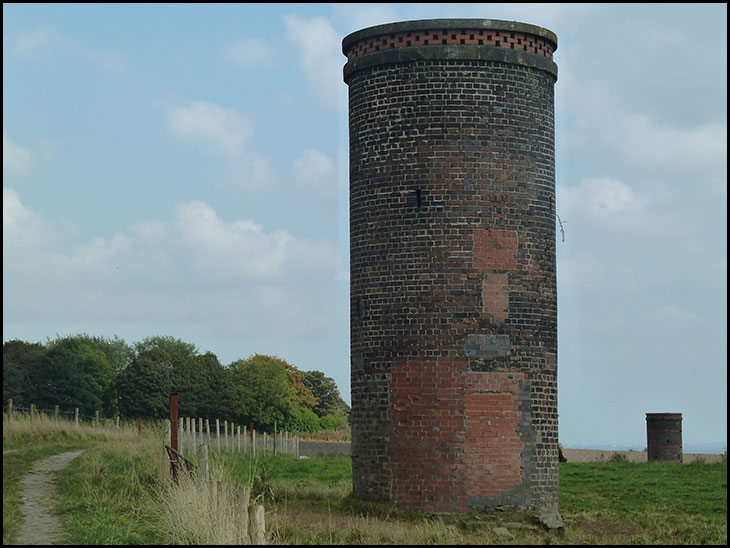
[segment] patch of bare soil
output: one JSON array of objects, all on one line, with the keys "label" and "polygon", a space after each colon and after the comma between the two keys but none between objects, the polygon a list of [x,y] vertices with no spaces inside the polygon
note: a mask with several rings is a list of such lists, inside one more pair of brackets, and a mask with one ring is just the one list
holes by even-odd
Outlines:
[{"label": "patch of bare soil", "polygon": [[33,468],[30,473],[21,480],[22,496],[22,511],[24,515],[24,522],[20,529],[16,543],[23,545],[47,545],[60,543],[63,537],[63,530],[60,520],[53,512],[56,490],[54,483],[55,479],[55,473],[69,464],[71,460],[79,455],[84,451],[73,451],[64,453],[39,461]]}]

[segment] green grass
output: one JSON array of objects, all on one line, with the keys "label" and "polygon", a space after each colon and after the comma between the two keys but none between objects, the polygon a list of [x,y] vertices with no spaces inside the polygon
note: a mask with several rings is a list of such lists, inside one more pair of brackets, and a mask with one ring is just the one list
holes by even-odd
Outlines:
[{"label": "green grass", "polygon": [[[391,505],[361,501],[351,495],[351,462],[349,457],[325,457],[298,459],[289,456],[249,458],[226,454],[211,457],[212,470],[235,492],[237,485],[252,485],[252,497],[265,504],[267,528],[272,542],[286,544],[727,544],[727,463],[710,464],[634,463],[624,462],[560,463],[559,507],[567,526],[558,534],[523,522],[524,528],[510,529],[513,539],[503,540],[493,530],[505,521],[519,521],[520,515],[472,513],[453,516],[434,516],[409,512]],[[67,530],[68,544],[220,544],[236,535],[229,525],[214,522],[221,513],[212,511],[207,493],[193,484],[172,489],[160,431],[126,438],[70,439],[66,434],[37,436],[25,443],[23,434],[10,435],[10,445],[20,450],[4,456],[4,544],[10,543],[18,522],[18,481],[35,460],[57,453],[85,447],[85,453],[59,474],[59,510]],[[229,516],[235,511],[232,498],[226,502]]]},{"label": "green grass", "polygon": [[[567,525],[562,535],[556,536],[528,529],[516,535],[522,543],[615,544],[725,544],[727,536],[727,463],[705,464],[594,462],[590,463],[561,463],[560,469],[559,505]],[[395,526],[410,528],[412,542],[427,543],[428,538],[444,543],[465,544],[492,541],[487,533],[499,523],[479,514],[439,520],[442,525],[434,524],[433,519],[399,509],[391,505],[359,501],[351,496],[351,465],[348,457],[327,457],[298,460],[290,457],[260,458],[255,462],[239,456],[229,459],[233,473],[241,482],[253,477],[258,496],[265,497],[280,516],[277,522],[278,540],[298,544],[323,543],[397,542],[398,534],[389,535],[385,532]],[[361,519],[366,519],[367,527],[362,529]],[[418,530],[428,526],[430,531]]]},{"label": "green grass", "polygon": [[604,520],[606,533],[618,523],[626,527],[634,526],[641,534],[635,536],[648,543],[711,544],[727,544],[727,463],[706,464],[593,462],[595,463],[561,463],[560,468],[560,508],[563,515],[574,517],[576,523],[594,531],[600,526],[595,523],[601,516]]},{"label": "green grass", "polygon": [[727,499],[727,463],[710,464],[652,463],[623,463],[595,462],[591,463],[561,463],[560,468],[560,506],[563,511],[608,511],[627,516],[659,508],[672,512],[700,515],[712,519],[726,519]]},{"label": "green grass", "polygon": [[168,479],[168,470],[161,461],[162,444],[155,439],[143,439],[135,442],[108,442],[88,450],[78,459],[58,473],[59,503],[58,507],[68,534],[66,543],[73,545],[136,545],[163,544],[163,539],[159,526],[161,509],[158,503],[158,494],[161,487]]}]

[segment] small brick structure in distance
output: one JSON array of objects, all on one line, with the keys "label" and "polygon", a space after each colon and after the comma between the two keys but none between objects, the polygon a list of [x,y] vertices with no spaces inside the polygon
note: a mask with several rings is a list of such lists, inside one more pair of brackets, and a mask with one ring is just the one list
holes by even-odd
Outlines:
[{"label": "small brick structure in distance", "polygon": [[523,23],[482,19],[436,19],[385,24],[357,31],[343,39],[344,78],[349,87],[352,450],[354,495],[364,498],[389,501],[416,510],[428,512],[458,512],[476,508],[504,507],[557,511],[558,475],[556,244],[554,137],[555,35],[546,29]]}]

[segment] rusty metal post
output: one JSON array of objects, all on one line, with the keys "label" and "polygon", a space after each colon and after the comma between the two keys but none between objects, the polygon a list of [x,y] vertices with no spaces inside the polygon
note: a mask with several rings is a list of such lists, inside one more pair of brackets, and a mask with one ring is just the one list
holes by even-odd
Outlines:
[{"label": "rusty metal post", "polygon": [[170,396],[170,403],[171,413],[170,417],[171,435],[171,446],[175,451],[179,451],[178,438],[178,394],[173,392]]}]

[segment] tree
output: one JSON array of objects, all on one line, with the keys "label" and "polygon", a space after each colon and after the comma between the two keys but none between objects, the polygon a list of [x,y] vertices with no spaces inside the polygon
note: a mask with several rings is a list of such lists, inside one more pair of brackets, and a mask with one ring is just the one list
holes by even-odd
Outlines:
[{"label": "tree", "polygon": [[117,400],[116,376],[121,371],[130,363],[134,356],[134,350],[126,342],[115,335],[113,339],[107,339],[103,337],[93,336],[84,333],[62,338],[58,337],[54,340],[49,340],[46,345],[46,349],[51,349],[58,343],[67,340],[73,339],[97,350],[104,353],[114,373],[113,381],[109,385],[102,398],[102,411],[107,416],[112,416],[116,415],[118,411]]},{"label": "tree", "polygon": [[285,370],[281,365],[267,356],[256,355],[246,360],[238,360],[230,364],[229,368],[232,376],[233,390],[233,410],[236,414],[237,422],[253,422],[258,429],[272,430],[275,422],[282,424],[284,419],[289,413],[289,409],[295,399],[295,394]]},{"label": "tree", "polygon": [[319,371],[309,371],[304,373],[304,382],[316,398],[317,402],[313,409],[319,418],[328,415],[332,415],[341,414],[348,410],[348,406],[342,399],[334,379]]},{"label": "tree", "polygon": [[146,338],[142,341],[135,344],[135,348],[139,356],[148,351],[155,351],[155,360],[168,369],[168,408],[169,406],[169,393],[174,392],[178,394],[180,416],[196,417],[201,415],[201,407],[204,403],[200,401],[198,387],[196,386],[195,361],[198,352],[195,345],[170,336],[154,336]]},{"label": "tree", "polygon": [[120,413],[125,417],[165,418],[169,416],[169,399],[171,391],[170,370],[167,355],[159,349],[152,348],[140,352],[124,370],[119,373],[117,380]]},{"label": "tree", "polygon": [[29,393],[29,383],[31,373],[38,365],[45,350],[42,344],[25,342],[16,339],[3,343],[3,405],[7,406],[9,399],[13,399],[15,405],[35,401],[34,395]]},{"label": "tree", "polygon": [[239,422],[253,421],[258,429],[272,430],[275,422],[283,429],[300,430],[313,430],[318,428],[317,416],[310,410],[316,400],[309,389],[304,385],[302,373],[294,366],[279,358],[257,354],[247,359],[233,362],[229,367],[233,388],[233,409]]},{"label": "tree", "polygon": [[195,356],[192,363],[192,377],[193,381],[191,391],[197,404],[198,416],[206,417],[225,418],[232,417],[230,408],[231,400],[229,392],[228,373],[215,355],[209,351],[202,355]]},{"label": "tree", "polygon": [[96,411],[102,409],[104,397],[108,392],[114,379],[114,371],[105,354],[90,344],[81,341],[73,337],[56,340],[44,353],[35,370],[30,375],[30,385],[35,401],[27,403],[35,403],[42,408],[50,409],[57,405],[69,411],[77,407],[83,414],[92,415]]}]

